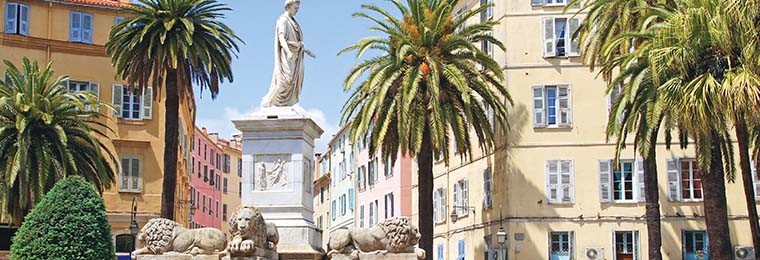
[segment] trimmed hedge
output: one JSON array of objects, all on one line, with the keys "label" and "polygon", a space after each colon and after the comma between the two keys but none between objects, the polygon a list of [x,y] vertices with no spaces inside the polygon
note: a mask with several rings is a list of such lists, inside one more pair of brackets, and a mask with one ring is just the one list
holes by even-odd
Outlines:
[{"label": "trimmed hedge", "polygon": [[110,225],[107,219],[104,202],[92,185],[80,177],[71,177],[60,181],[50,190],[25,219],[12,241],[10,260],[50,260],[54,259],[69,260],[100,260],[115,259],[114,247],[111,240]]}]

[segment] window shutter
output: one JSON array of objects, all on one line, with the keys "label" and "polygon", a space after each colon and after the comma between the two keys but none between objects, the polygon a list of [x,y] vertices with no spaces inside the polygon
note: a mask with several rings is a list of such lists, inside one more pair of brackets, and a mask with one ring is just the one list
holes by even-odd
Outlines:
[{"label": "window shutter", "polygon": [[440,195],[439,190],[435,190],[433,193],[433,213],[434,223],[439,223],[440,219],[439,218],[439,212]]},{"label": "window shutter", "polygon": [[569,20],[569,32],[568,39],[573,39],[565,42],[570,44],[570,46],[566,46],[567,50],[569,50],[569,56],[580,56],[580,47],[578,39],[574,36],[579,26],[579,18],[574,18]]},{"label": "window shutter", "polygon": [[136,159],[132,159],[131,168],[132,166],[131,173],[132,178],[131,182],[132,182],[131,188],[135,191],[141,191],[142,178],[141,167],[141,161],[142,160],[134,158]]},{"label": "window shutter", "polygon": [[490,208],[492,205],[492,182],[491,177],[492,179],[490,167],[489,169],[484,170],[484,186],[483,188],[484,192],[483,207],[486,208]]},{"label": "window shutter", "polygon": [[680,194],[681,194],[680,189],[681,188],[680,184],[679,163],[678,159],[667,160],[667,172],[668,194],[668,201],[681,201]]},{"label": "window shutter", "polygon": [[604,203],[607,202],[611,202],[611,161],[609,160],[599,160],[599,184],[600,198],[600,202]]},{"label": "window shutter", "polygon": [[114,115],[118,118],[120,118],[122,114],[121,115],[122,103],[123,93],[124,89],[122,85],[113,85],[112,98],[112,103],[115,108]]},{"label": "window shutter", "polygon": [[129,183],[130,185],[129,178],[129,172],[130,166],[129,168],[130,161],[129,159],[122,158],[120,161],[119,173],[121,182],[119,186],[119,190],[121,191],[125,191],[129,189]]},{"label": "window shutter", "polygon": [[19,34],[27,36],[29,35],[29,6],[27,5],[22,4],[18,4],[19,8],[19,13],[18,17],[19,21]]},{"label": "window shutter", "polygon": [[82,25],[81,29],[82,35],[82,42],[92,44],[92,36],[93,22],[93,18],[91,14],[81,14],[82,16]]},{"label": "window shutter", "polygon": [[754,181],[753,181],[755,189],[755,196],[756,200],[759,199],[760,199],[760,193],[759,195],[760,187],[760,180],[758,179],[757,170],[754,160],[751,160],[751,170],[753,178]]},{"label": "window shutter", "polygon": [[560,173],[562,197],[561,202],[564,203],[574,203],[574,191],[573,168],[573,160],[564,160],[560,162]]},{"label": "window shutter", "polygon": [[558,99],[559,107],[558,105],[559,111],[558,110],[559,118],[559,122],[561,126],[570,126],[572,122],[572,118],[571,89],[569,86],[558,86]]},{"label": "window shutter", "polygon": [[458,243],[458,259],[463,260],[465,259],[465,241],[463,240],[459,240]]},{"label": "window shutter", "polygon": [[353,211],[354,209],[355,198],[354,189],[352,188],[348,190],[349,198],[349,206],[348,204],[349,209]]},{"label": "window shutter", "polygon": [[443,245],[438,245],[437,248],[437,255],[438,253],[437,259],[439,260],[443,260],[445,259],[444,254],[444,249]]},{"label": "window shutter", "polygon": [[547,189],[546,187],[547,197],[547,203],[558,203],[560,195],[559,194],[559,176],[558,161],[546,161],[546,181]]},{"label": "window shutter", "polygon": [[444,188],[441,190],[440,203],[440,207],[439,211],[440,217],[439,217],[441,221],[442,222],[446,221],[448,216],[447,209],[447,190],[448,189]]},{"label": "window shutter", "polygon": [[462,196],[463,197],[462,201],[464,208],[462,208],[464,215],[467,215],[469,211],[468,206],[469,208],[469,196],[468,192],[469,188],[468,179],[465,178],[463,181]]},{"label": "window shutter", "polygon": [[635,166],[635,170],[637,181],[637,185],[635,189],[636,192],[638,192],[638,196],[637,197],[639,202],[645,202],[646,200],[645,183],[645,172],[642,160],[637,160]]},{"label": "window shutter", "polygon": [[544,91],[544,86],[535,86],[532,88],[533,92],[533,119],[535,128],[546,127],[546,119]]},{"label": "window shutter", "polygon": [[[89,91],[93,93],[95,96],[97,101],[101,100],[100,99],[100,93],[99,84],[94,82],[90,82],[89,85]],[[95,106],[94,110],[97,111],[99,110],[99,106]]]},{"label": "window shutter", "polygon": [[143,109],[142,118],[145,119],[152,119],[152,115],[153,93],[153,89],[152,87],[148,87],[144,89],[143,98]]},{"label": "window shutter", "polygon": [[73,42],[81,42],[82,40],[82,34],[81,30],[82,24],[81,25],[82,19],[82,14],[77,12],[71,12],[70,23],[70,41]]},{"label": "window shutter", "polygon": [[534,6],[540,6],[544,4],[544,0],[531,0],[531,5]]},{"label": "window shutter", "polygon": [[544,17],[543,20],[543,41],[544,57],[552,57],[556,56],[555,35],[554,17]]},{"label": "window shutter", "polygon": [[18,32],[18,4],[14,3],[6,3],[5,33],[14,33],[14,34]]}]

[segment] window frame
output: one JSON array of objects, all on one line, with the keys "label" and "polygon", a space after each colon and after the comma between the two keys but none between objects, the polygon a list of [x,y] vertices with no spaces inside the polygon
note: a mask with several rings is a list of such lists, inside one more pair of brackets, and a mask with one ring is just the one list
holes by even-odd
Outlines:
[{"label": "window frame", "polygon": [[[539,129],[543,128],[550,129],[560,129],[573,128],[573,108],[572,85],[565,83],[559,83],[557,84],[548,84],[533,86],[531,90],[533,113],[533,117],[534,129]],[[554,106],[555,123],[551,124],[549,122],[550,105]],[[549,88],[555,89],[556,94],[553,104],[550,104]],[[566,106],[562,107],[562,101],[566,100]],[[562,93],[563,89],[566,94],[563,98]],[[540,103],[541,104],[540,108],[536,105]],[[541,96],[535,95],[540,92]],[[539,115],[541,120],[539,123]],[[564,117],[561,115],[564,113]]]},{"label": "window frame", "polygon": [[[616,259],[618,253],[617,244],[618,246],[617,236],[620,232],[620,234],[631,233],[631,240],[630,244],[632,248],[631,251],[633,252],[627,252],[633,255],[633,260],[640,260],[640,250],[641,252],[640,243],[640,236],[639,231],[635,230],[614,230],[612,233],[612,249],[613,259]],[[623,237],[624,247],[627,247],[627,237]]]},{"label": "window frame", "polygon": [[[680,159],[678,163],[679,181],[680,187],[680,201],[685,202],[700,202],[704,200],[704,194],[703,179],[701,171],[698,166],[696,159],[692,159]],[[690,197],[685,199],[684,194],[684,188],[683,182],[685,181],[683,178],[684,171],[683,166],[684,163],[688,163],[690,167],[689,167],[688,171],[689,177],[689,185],[688,189]],[[695,193],[697,189],[695,186],[695,170],[699,171],[700,175],[699,184],[700,198],[695,198]]]},{"label": "window frame", "polygon": [[[119,157],[119,170],[118,187],[117,189],[119,193],[142,193],[143,189],[143,184],[144,172],[143,167],[144,165],[143,158],[139,156],[124,155]],[[126,158],[130,163],[129,167],[130,171],[128,179],[128,184],[126,188],[122,187],[123,181],[123,174],[124,167],[123,162]],[[134,160],[138,160],[138,172],[137,183],[138,187],[136,188],[130,187],[133,185],[129,185],[133,182],[134,175],[132,172],[133,168],[132,164]]]},{"label": "window frame", "polygon": [[[575,255],[575,236],[573,231],[551,231],[548,235],[548,248],[550,259],[556,259],[552,257],[555,255],[571,257]],[[554,251],[554,245],[558,243],[560,250],[561,250],[564,244],[566,250],[564,251]],[[558,241],[555,241],[555,235],[557,235],[559,239]]]},{"label": "window frame", "polygon": [[[548,204],[575,204],[575,197],[574,182],[575,178],[574,169],[574,160],[568,159],[554,159],[545,161],[546,193],[546,199]],[[554,191],[557,198],[552,198],[552,188]],[[567,175],[568,183],[563,182],[565,176],[562,175]],[[568,189],[567,199],[564,193],[564,189]],[[556,172],[552,173],[552,166],[556,167]],[[565,165],[568,167],[566,172],[562,172]],[[552,183],[553,177],[556,177],[556,183]]]},{"label": "window frame", "polygon": [[[546,16],[541,18],[541,30],[543,58],[566,58],[581,57],[581,50],[578,40],[571,37],[581,24],[580,17],[566,16],[559,15],[561,16]],[[563,19],[564,19],[564,34],[562,39],[557,35],[557,21]],[[564,41],[564,54],[560,55],[559,52],[559,39]],[[546,47],[551,45],[551,50]],[[547,31],[551,28],[551,33]]]},{"label": "window frame", "polygon": [[[3,20],[4,22],[3,33],[8,34],[12,34],[25,36],[29,36],[31,27],[30,25],[31,21],[31,10],[29,5],[24,3],[14,2],[9,1],[4,5]],[[11,20],[8,12],[12,7],[10,6],[14,6],[15,12]],[[14,22],[12,26],[10,25],[11,21]],[[26,20],[23,19],[24,15],[26,16]]]},{"label": "window frame", "polygon": [[[69,17],[69,42],[78,43],[89,44],[93,44],[93,34],[95,22],[94,19],[94,15],[90,13],[75,11],[71,11]],[[85,17],[89,17],[90,21],[90,26],[89,30],[85,29]],[[79,26],[75,27],[74,21],[77,14],[79,18]],[[85,37],[85,32],[87,32],[89,37]],[[77,32],[77,36],[74,35],[75,31]]]},{"label": "window frame", "polygon": [[[619,165],[617,169],[612,169],[611,174],[611,181],[612,183],[611,188],[612,196],[611,198],[614,203],[630,203],[637,202],[636,197],[636,177],[635,160],[625,159],[627,160],[619,160]],[[631,164],[630,173],[630,182],[632,187],[630,191],[631,193],[631,198],[626,200],[625,196],[627,191],[625,188],[626,181],[623,175],[624,174],[623,170],[625,164]],[[622,186],[622,190],[616,190],[616,174],[619,170],[621,178]],[[621,199],[616,199],[617,193],[621,192]]]}]

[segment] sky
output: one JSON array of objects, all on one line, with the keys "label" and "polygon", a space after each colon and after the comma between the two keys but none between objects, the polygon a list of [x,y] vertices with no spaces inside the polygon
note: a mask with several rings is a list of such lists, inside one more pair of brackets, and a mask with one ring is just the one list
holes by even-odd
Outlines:
[{"label": "sky", "polygon": [[[299,12],[296,17],[303,30],[305,47],[317,55],[317,59],[305,58],[305,81],[299,104],[317,124],[326,131],[315,145],[315,152],[323,152],[330,138],[338,129],[341,117],[341,108],[349,96],[343,87],[343,82],[350,69],[362,59],[370,57],[365,54],[364,58],[357,59],[354,52],[337,56],[339,51],[362,38],[378,34],[367,29],[373,25],[369,20],[351,17],[353,13],[361,11],[361,4],[375,4],[385,7],[390,7],[388,2],[383,0],[303,0]],[[224,22],[246,43],[241,46],[238,58],[232,62],[234,82],[227,82],[221,86],[219,95],[213,100],[208,92],[202,93],[196,88],[196,126],[207,128],[209,132],[215,132],[228,139],[238,131],[230,121],[234,119],[242,119],[259,109],[260,100],[267,93],[271,80],[274,61],[274,31],[276,18],[284,13],[284,0],[220,0],[234,10],[227,13]]]}]

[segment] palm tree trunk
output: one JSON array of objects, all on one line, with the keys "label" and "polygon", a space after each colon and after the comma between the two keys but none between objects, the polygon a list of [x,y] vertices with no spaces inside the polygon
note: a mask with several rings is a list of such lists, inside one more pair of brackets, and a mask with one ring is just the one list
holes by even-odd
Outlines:
[{"label": "palm tree trunk", "polygon": [[[760,224],[758,221],[758,213],[756,203],[754,187],[754,179],[752,175],[751,164],[749,153],[749,143],[746,123],[744,121],[743,113],[736,114],[736,124],[735,128],[739,149],[739,158],[742,175],[744,192],[747,205],[750,228],[754,246],[756,253],[760,248]],[[760,257],[760,253],[756,256]]]},{"label": "palm tree trunk", "polygon": [[646,210],[646,215],[648,238],[648,251],[650,260],[661,260],[662,256],[661,247],[662,247],[660,206],[659,201],[659,189],[656,159],[656,145],[658,137],[659,127],[660,123],[658,122],[650,136],[650,145],[648,155],[644,157],[643,164],[645,171],[645,188]]},{"label": "palm tree trunk", "polygon": [[712,138],[711,144],[709,148],[705,147],[700,149],[711,149],[710,167],[710,171],[703,175],[704,203],[705,217],[708,236],[710,241],[709,246],[709,259],[731,259],[732,255],[731,242],[728,221],[724,172],[720,139],[718,132],[713,130],[711,134]]},{"label": "palm tree trunk", "polygon": [[418,195],[419,229],[421,236],[419,247],[427,252],[425,260],[432,260],[433,250],[433,204],[432,200],[433,182],[433,174],[432,170],[433,164],[433,150],[430,130],[426,121],[422,137],[421,149],[417,155],[418,167]]},{"label": "palm tree trunk", "polygon": [[178,137],[179,133],[178,129],[179,119],[179,91],[177,70],[169,69],[166,78],[165,133],[164,160],[164,167],[161,214],[161,217],[174,220],[175,198],[177,177],[178,145]]}]

